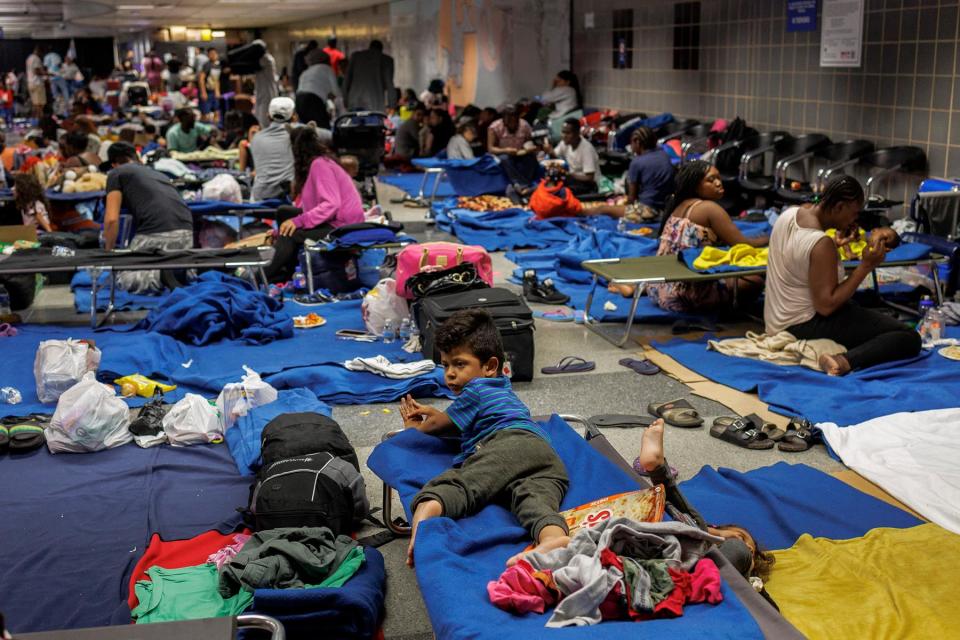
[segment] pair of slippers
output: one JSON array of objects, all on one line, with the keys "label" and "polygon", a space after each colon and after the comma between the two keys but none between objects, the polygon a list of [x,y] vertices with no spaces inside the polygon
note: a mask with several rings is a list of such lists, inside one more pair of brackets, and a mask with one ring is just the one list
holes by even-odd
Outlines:
[{"label": "pair of slippers", "polygon": [[812,427],[808,421],[802,418],[792,418],[786,431],[771,423],[766,422],[754,413],[743,417],[720,417],[715,420],[710,432],[712,436],[744,448],[758,450],[768,450],[776,446],[782,452],[799,452],[808,450],[817,439]]},{"label": "pair of slippers", "polygon": [[17,453],[25,453],[39,448],[45,443],[44,426],[48,417],[35,414],[27,416],[6,416],[0,420],[0,452],[7,450]]},{"label": "pair of slippers", "polygon": [[2,322],[0,325],[0,337],[14,337],[19,334],[17,328],[6,322]]}]

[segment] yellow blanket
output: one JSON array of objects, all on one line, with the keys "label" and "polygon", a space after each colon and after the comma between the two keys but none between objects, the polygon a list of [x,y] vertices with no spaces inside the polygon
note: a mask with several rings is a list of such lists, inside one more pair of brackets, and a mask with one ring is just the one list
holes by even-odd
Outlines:
[{"label": "yellow blanket", "polygon": [[956,572],[960,558],[960,537],[934,524],[924,524],[907,529],[877,528],[858,538],[840,541],[803,535],[792,548],[774,552],[776,561],[766,587],[786,618],[810,639],[891,638],[956,638],[960,629],[960,584]]},{"label": "yellow blanket", "polygon": [[[857,239],[850,242],[844,247],[838,247],[838,253],[841,260],[846,260],[861,259],[864,249],[868,246],[866,234],[863,229],[859,229]],[[825,234],[832,238],[836,237],[837,229],[826,229]]]},{"label": "yellow blanket", "polygon": [[701,254],[693,263],[694,269],[703,270],[722,265],[729,265],[743,267],[750,267],[767,266],[768,248],[758,248],[745,244],[737,244],[728,249],[708,246],[703,248]]}]

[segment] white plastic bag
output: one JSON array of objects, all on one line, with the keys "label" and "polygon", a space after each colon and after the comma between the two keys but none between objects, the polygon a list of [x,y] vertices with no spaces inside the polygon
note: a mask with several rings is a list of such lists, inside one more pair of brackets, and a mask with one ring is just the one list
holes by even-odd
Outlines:
[{"label": "white plastic bag", "polygon": [[202,185],[202,195],[204,200],[212,200],[238,203],[242,203],[242,193],[241,188],[237,180],[231,175],[224,173],[216,176]]},{"label": "white plastic bag", "polygon": [[57,401],[63,393],[79,382],[87,372],[95,372],[99,366],[101,355],[100,350],[78,340],[70,339],[66,340],[47,340],[40,343],[35,357],[34,372],[38,399],[45,404]]},{"label": "white plastic bag", "polygon": [[171,407],[162,420],[163,429],[171,445],[178,446],[193,444],[217,442],[222,440],[224,427],[219,412],[214,405],[201,396],[188,393],[179,401]]},{"label": "white plastic bag", "polygon": [[64,452],[90,452],[120,446],[134,439],[128,429],[130,421],[129,410],[125,402],[115,394],[112,388],[97,381],[93,372],[87,372],[82,380],[64,392],[60,397],[50,424],[45,430],[46,443],[51,453]]},{"label": "white plastic bag", "polygon": [[239,417],[244,416],[253,408],[271,403],[277,399],[277,390],[262,380],[257,372],[244,365],[243,368],[246,373],[240,382],[225,385],[218,397],[216,404],[222,418],[225,430],[230,428]]},{"label": "white plastic bag", "polygon": [[386,321],[390,320],[393,330],[397,330],[404,319],[409,317],[409,311],[407,301],[396,293],[396,281],[390,277],[382,280],[364,296],[362,304],[362,316],[368,333],[382,335]]}]

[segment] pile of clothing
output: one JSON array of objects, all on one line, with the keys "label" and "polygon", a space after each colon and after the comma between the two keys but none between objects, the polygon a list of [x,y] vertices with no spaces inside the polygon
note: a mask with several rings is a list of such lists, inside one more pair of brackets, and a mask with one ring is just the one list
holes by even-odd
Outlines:
[{"label": "pile of clothing", "polygon": [[[238,615],[251,606],[256,589],[286,589],[342,586],[359,570],[364,561],[363,548],[347,536],[337,536],[327,527],[306,527],[302,528],[279,528],[252,534],[242,533],[231,536],[233,540],[211,553],[203,564],[170,568],[154,564],[137,571],[131,603],[131,616],[139,623],[146,623]],[[149,548],[145,558],[153,556]]]},{"label": "pile of clothing", "polygon": [[720,543],[724,540],[693,526],[678,522],[639,522],[626,518],[612,518],[594,527],[579,529],[567,546],[545,553],[530,553],[503,573],[497,581],[488,583],[488,594],[492,603],[504,610],[520,613],[534,612],[542,613],[555,604],[556,608],[546,624],[547,627],[583,626],[597,624],[604,620],[641,620],[682,616],[684,605],[705,602],[715,605],[723,600],[719,570],[712,560],[703,557],[712,545]]}]

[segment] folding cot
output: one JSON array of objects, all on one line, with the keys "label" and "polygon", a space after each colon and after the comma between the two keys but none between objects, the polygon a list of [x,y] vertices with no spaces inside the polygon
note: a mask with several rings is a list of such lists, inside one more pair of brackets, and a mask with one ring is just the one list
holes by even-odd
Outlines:
[{"label": "folding cot", "polygon": [[[679,254],[629,258],[617,258],[586,260],[581,263],[582,267],[594,275],[584,314],[584,324],[617,346],[622,346],[628,341],[636,310],[644,285],[677,282],[707,282],[732,277],[736,278],[765,275],[766,267],[754,267],[708,272],[696,271],[688,267]],[[597,322],[589,316],[594,295],[601,279],[616,285],[635,285],[631,308],[623,334],[617,338],[612,338],[596,329]],[[881,267],[901,267],[930,263],[938,302],[941,295],[937,264],[946,261],[940,254],[931,254],[928,258],[888,261],[883,263]],[[734,307],[737,302],[737,287],[734,291]],[[874,272],[873,283],[877,287],[877,280]]]},{"label": "folding cot", "polygon": [[[355,245],[342,243],[338,241],[332,242],[308,242],[304,244],[303,250],[307,253],[320,253],[338,250],[384,250],[388,255],[391,250],[398,249],[417,242],[415,238],[405,235],[399,235],[396,241],[392,242],[382,242],[370,244]],[[309,295],[313,295],[315,291],[315,286],[313,269],[306,269],[306,275],[308,291]]]},{"label": "folding cot", "polygon": [[[416,200],[427,204],[437,198],[439,185],[445,176],[448,180],[455,194],[461,196],[476,196],[486,194],[501,194],[505,192],[508,182],[506,175],[495,157],[489,154],[474,159],[448,159],[443,157],[414,159],[413,164],[425,170]],[[435,177],[429,199],[425,198],[429,176]]]},{"label": "folding cot", "polygon": [[191,640],[202,637],[206,640],[235,640],[238,630],[253,629],[269,633],[268,640],[285,640],[286,635],[283,623],[272,617],[259,614],[242,614],[234,617],[208,618],[204,619],[150,624],[145,626],[122,625],[18,634],[17,638],[24,640]]},{"label": "folding cot", "polygon": [[[418,532],[415,567],[436,637],[449,638],[548,637],[615,638],[636,634],[664,635],[673,638],[717,637],[730,638],[803,638],[715,549],[709,556],[721,570],[724,603],[685,608],[683,618],[640,622],[605,622],[595,626],[566,629],[544,629],[545,616],[516,616],[495,608],[487,599],[486,582],[496,578],[506,558],[520,548],[527,535],[504,508],[492,505],[473,516],[455,522],[442,517],[423,522]],[[854,537],[876,526],[906,527],[919,523],[908,514],[878,502],[819,472],[802,466],[794,467],[782,464],[767,469],[754,481],[741,478],[741,485],[724,483],[724,472],[702,471],[704,482],[693,482],[688,498],[700,498],[707,519],[742,522],[776,549],[790,546],[801,533],[838,537]],[[588,419],[571,416],[553,416],[542,423],[569,472],[570,485],[562,509],[649,484],[632,470]],[[411,429],[388,433],[368,459],[368,465],[384,482],[384,521],[392,522],[391,506],[394,486],[409,518],[411,500],[424,482],[449,466],[456,449],[450,442]],[[749,507],[744,495],[775,479],[783,482],[814,480],[819,490],[833,489],[828,506],[822,498],[780,500],[779,492],[795,493],[794,487],[772,486],[769,501],[755,497]],[[583,439],[569,425],[580,421],[586,427]],[[394,532],[403,535],[409,531],[393,526]],[[784,512],[770,513],[773,503]]]},{"label": "folding cot", "polygon": [[[91,271],[91,304],[90,313],[91,327],[95,328],[103,323],[114,311],[114,298],[116,290],[116,273],[122,271],[153,270],[220,269],[235,269],[239,267],[247,267],[254,284],[259,286],[258,275],[264,286],[268,284],[262,268],[270,262],[259,248],[204,250],[198,249],[164,252],[123,250],[110,252],[102,250],[76,250],[73,256],[53,256],[49,249],[21,250],[7,256],[0,256],[0,275],[53,272],[73,272],[86,269]],[[110,272],[110,303],[102,319],[98,320],[96,301],[100,272]]]}]

